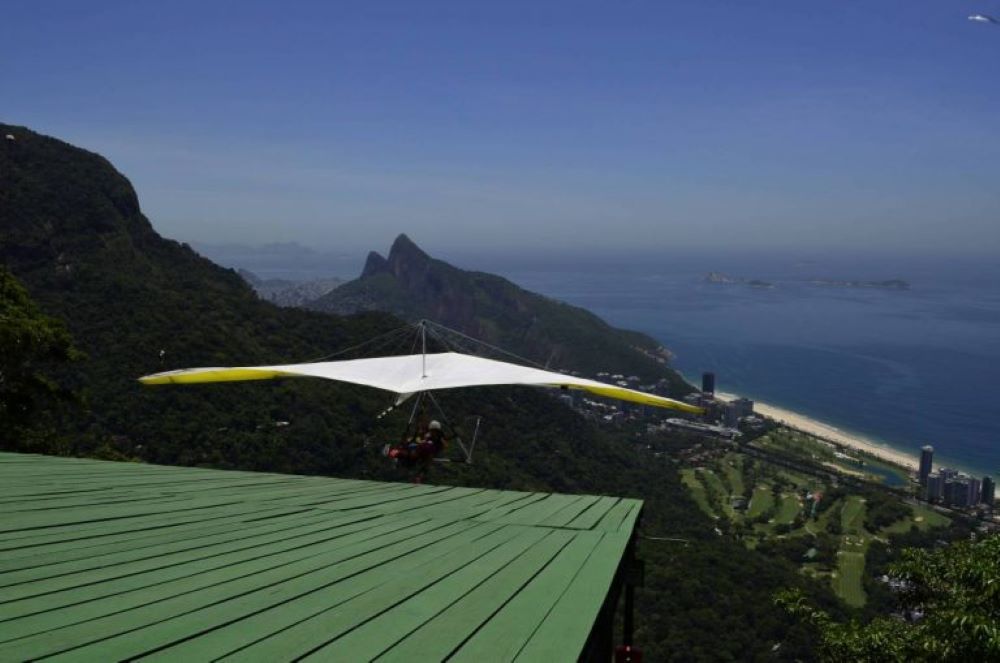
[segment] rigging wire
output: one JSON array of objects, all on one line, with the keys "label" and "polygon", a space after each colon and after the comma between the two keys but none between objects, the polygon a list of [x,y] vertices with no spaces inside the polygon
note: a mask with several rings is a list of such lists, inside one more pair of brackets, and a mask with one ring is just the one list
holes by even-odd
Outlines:
[{"label": "rigging wire", "polygon": [[432,321],[424,319],[420,323],[428,325],[431,329],[435,328],[458,336],[473,343],[490,349],[503,355],[517,359],[522,362],[526,363],[543,370],[547,370],[545,366],[537,362],[483,341],[472,337],[453,329]]},{"label": "rigging wire", "polygon": [[308,360],[302,363],[314,363],[327,360],[337,356],[341,356],[348,353],[370,345],[377,341],[386,339],[394,335],[411,330],[413,325],[408,324],[389,331],[374,337],[356,345],[322,356]]}]

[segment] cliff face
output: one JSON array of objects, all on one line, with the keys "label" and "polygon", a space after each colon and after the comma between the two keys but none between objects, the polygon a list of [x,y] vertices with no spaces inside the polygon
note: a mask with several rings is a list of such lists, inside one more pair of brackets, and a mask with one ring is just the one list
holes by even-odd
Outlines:
[{"label": "cliff face", "polygon": [[665,364],[669,354],[653,339],[643,334],[614,328],[588,311],[530,292],[499,276],[480,272],[463,270],[430,256],[405,235],[400,235],[394,242],[386,258],[375,252],[370,253],[360,277],[306,305],[317,310],[344,314],[372,310],[389,312],[409,320],[430,319],[479,339],[505,348],[552,368],[574,370],[591,374],[604,370],[616,373],[636,374],[647,380],[665,379],[673,385],[674,393],[685,393],[687,385]]}]

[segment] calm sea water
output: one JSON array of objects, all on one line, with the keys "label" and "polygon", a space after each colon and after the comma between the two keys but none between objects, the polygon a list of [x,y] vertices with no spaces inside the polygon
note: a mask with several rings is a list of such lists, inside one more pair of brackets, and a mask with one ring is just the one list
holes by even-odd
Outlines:
[{"label": "calm sea water", "polygon": [[[526,258],[457,257],[455,261],[501,273],[527,288],[591,310],[615,325],[650,333],[676,353],[675,365],[695,383],[705,369],[717,373],[717,389],[735,392],[793,410],[915,454],[922,444],[934,444],[938,461],[979,473],[1000,474],[1000,405],[996,391],[1000,385],[1000,265],[984,258],[926,259],[896,256],[863,256],[705,255],[579,257],[557,261]],[[808,283],[812,279],[875,280],[901,278],[913,285],[906,291],[819,286]],[[703,276],[712,270],[743,278],[767,280],[775,286],[767,289],[706,283]]]}]

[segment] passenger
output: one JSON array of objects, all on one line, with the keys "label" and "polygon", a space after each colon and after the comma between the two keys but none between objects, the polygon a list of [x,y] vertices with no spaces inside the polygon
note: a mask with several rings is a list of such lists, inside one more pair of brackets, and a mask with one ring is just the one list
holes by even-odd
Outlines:
[{"label": "passenger", "polygon": [[441,423],[433,419],[428,426],[427,440],[432,446],[434,456],[440,455],[446,447],[446,443]]},{"label": "passenger", "polygon": [[435,446],[431,440],[431,428],[436,425],[440,432],[440,422],[433,421],[429,425],[423,422],[419,423],[416,433],[411,437],[404,436],[403,440],[397,445],[387,445],[383,450],[384,455],[395,460],[404,467],[412,467],[420,463],[428,462],[436,455]]},{"label": "passenger", "polygon": [[397,460],[402,466],[411,467],[418,464],[426,464],[442,453],[446,445],[441,423],[435,420],[425,427],[421,425],[416,435],[397,445],[387,447],[384,453],[387,457]]}]

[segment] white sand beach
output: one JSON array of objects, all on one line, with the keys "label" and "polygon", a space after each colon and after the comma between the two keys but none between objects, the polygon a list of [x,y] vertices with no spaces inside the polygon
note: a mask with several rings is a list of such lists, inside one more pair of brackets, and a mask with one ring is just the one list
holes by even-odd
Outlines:
[{"label": "white sand beach", "polygon": [[[789,410],[755,400],[754,405],[755,412],[775,420],[787,426],[847,447],[868,453],[888,462],[904,467],[913,471],[917,470],[917,461],[916,450],[912,456],[896,450],[854,433],[848,433],[830,425]],[[726,400],[731,400],[740,396],[734,394],[717,392],[716,397]]]}]

